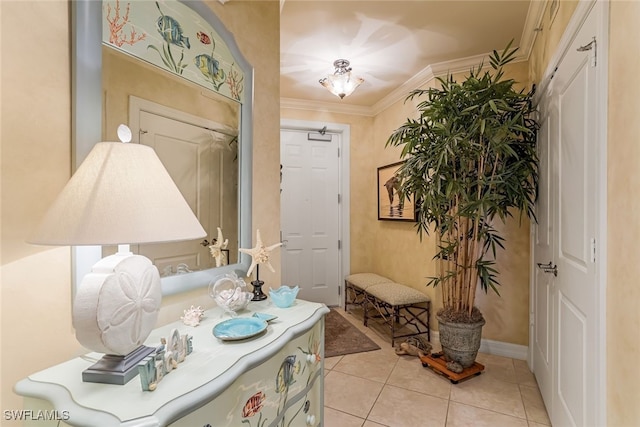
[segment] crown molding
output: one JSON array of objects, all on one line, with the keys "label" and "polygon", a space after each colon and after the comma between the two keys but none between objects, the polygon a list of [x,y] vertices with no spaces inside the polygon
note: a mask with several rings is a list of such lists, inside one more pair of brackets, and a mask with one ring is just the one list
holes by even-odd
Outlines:
[{"label": "crown molding", "polygon": [[529,7],[526,19],[520,41],[520,56],[526,57],[527,61],[530,57],[538,32],[542,31],[542,22],[547,2],[543,1],[531,1]]},{"label": "crown molding", "polygon": [[[491,54],[488,53],[432,64],[424,68],[400,86],[376,103],[370,107],[288,98],[280,98],[281,108],[287,108],[369,116],[376,116],[390,107],[398,101],[404,101],[411,91],[422,87],[437,77],[467,71],[483,62]],[[519,53],[511,63],[527,61],[530,57],[537,34],[540,28],[547,2],[532,0],[529,6],[519,48]]]},{"label": "crown molding", "polygon": [[426,83],[434,79],[435,75],[430,64],[408,80],[372,106],[373,115],[377,115],[385,110],[395,103],[401,100],[405,100],[409,93],[409,92],[422,86]]},{"label": "crown molding", "polygon": [[341,104],[310,100],[289,98],[280,98],[280,108],[289,108],[299,110],[308,110],[322,112],[345,114],[368,116],[373,116],[375,115],[371,107],[345,104]]},{"label": "crown molding", "polygon": [[[368,116],[376,116],[399,101],[404,101],[411,91],[422,87],[437,77],[468,71],[472,68],[481,64],[491,53],[484,54],[437,63],[427,66],[396,89],[379,101],[370,107],[364,106],[359,106],[290,98],[280,98],[281,108],[289,108],[301,110],[308,110]],[[529,58],[519,54],[511,63],[516,63],[525,61]]]},{"label": "crown molding", "polygon": [[395,103],[406,98],[411,91],[422,87],[437,77],[445,75],[449,73],[453,74],[463,71],[467,71],[481,63],[488,55],[488,53],[469,57],[456,59],[433,64],[426,67],[403,84],[375,104],[372,108],[375,116],[380,113]]}]

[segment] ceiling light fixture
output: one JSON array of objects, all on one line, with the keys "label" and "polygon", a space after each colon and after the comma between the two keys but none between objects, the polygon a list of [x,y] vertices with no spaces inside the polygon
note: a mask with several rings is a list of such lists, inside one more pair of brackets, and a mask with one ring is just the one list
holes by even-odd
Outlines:
[{"label": "ceiling light fixture", "polygon": [[352,76],[351,71],[353,70],[349,67],[350,61],[343,59],[339,59],[334,62],[335,72],[322,79],[319,80],[320,84],[329,90],[333,94],[343,99],[345,96],[349,95],[365,80],[359,77]]}]

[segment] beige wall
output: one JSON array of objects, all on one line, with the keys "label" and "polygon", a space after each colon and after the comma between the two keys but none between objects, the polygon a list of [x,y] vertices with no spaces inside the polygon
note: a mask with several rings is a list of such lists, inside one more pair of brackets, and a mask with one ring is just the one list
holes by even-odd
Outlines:
[{"label": "beige wall", "polygon": [[640,248],[638,244],[640,233],[640,200],[637,196],[640,192],[640,140],[640,123],[638,116],[640,109],[640,83],[638,76],[640,69],[640,1],[613,1],[610,5],[608,136],[608,155],[607,224],[608,229],[607,302],[607,394],[609,426],[640,426],[640,406],[637,401],[640,394],[640,372],[636,369],[622,369],[621,366],[634,366],[640,358],[640,311],[638,307],[640,300]]},{"label": "beige wall", "polygon": [[[2,270],[1,274],[2,316],[2,409],[21,409],[22,401],[12,393],[12,384],[29,373],[66,359],[80,351],[71,327],[70,280],[70,249],[32,246],[24,242],[38,219],[70,177],[70,102],[68,6],[66,2],[2,2],[2,51],[2,121],[1,134],[2,166],[0,171],[2,179]],[[33,55],[27,52],[39,52],[48,72],[34,64]],[[34,30],[34,37],[22,37],[25,27]]]},{"label": "beige wall", "polygon": [[529,71],[530,81],[536,83],[540,82],[547,68],[549,63],[556,51],[559,42],[568,23],[578,4],[578,1],[562,0],[559,4],[555,17],[552,22],[549,16],[548,3],[543,16],[543,22],[541,23],[542,31],[537,32],[531,55],[529,59],[530,65]]},{"label": "beige wall", "polygon": [[[28,245],[24,241],[70,176],[70,47],[69,3],[61,0],[40,1],[0,2],[2,70],[1,139],[1,256],[1,389],[1,409],[20,409],[23,400],[12,392],[13,384],[27,375],[85,352],[76,341],[71,324],[70,248],[57,248]],[[279,113],[279,3],[274,1],[241,1],[223,5],[217,2],[208,3],[234,35],[242,53],[255,68],[254,115],[254,169],[253,226],[260,228],[265,242],[279,239]],[[176,320],[189,305],[212,305],[205,289],[163,299],[160,324]],[[265,271],[266,283],[279,281],[279,273],[272,274]]]},{"label": "beige wall", "polygon": [[[17,380],[82,352],[74,338],[70,316],[70,258],[68,249],[31,246],[23,242],[54,197],[70,176],[70,92],[68,3],[54,0],[45,2],[0,2],[1,84],[0,170],[1,176],[1,325],[0,406],[4,409],[20,408],[23,401],[10,390]],[[640,263],[636,237],[640,234],[640,201],[628,194],[640,192],[639,147],[640,122],[635,118],[640,108],[639,57],[629,52],[640,52],[640,2],[612,1],[610,9],[608,179],[608,230],[609,254],[607,300],[607,342],[609,367],[607,374],[608,426],[635,426],[640,418],[640,373],[632,368],[640,355],[638,333],[640,329],[639,292]],[[211,1],[211,6],[234,34],[246,56],[256,69],[254,183],[261,183],[254,193],[254,228],[260,228],[267,241],[278,239],[279,210],[278,187],[278,72],[278,8],[275,2],[230,2],[226,7]],[[402,251],[416,251],[416,257],[390,275],[424,291],[420,277],[428,275],[429,244],[419,244],[411,226],[376,221],[374,194],[353,195],[361,188],[375,188],[375,167],[398,159],[391,150],[384,150],[382,140],[410,114],[411,108],[394,106],[399,119],[326,114],[282,110],[283,118],[351,123],[352,147],[352,271],[384,271],[392,250],[384,249],[375,257],[366,250],[378,242],[375,235],[384,234],[379,242],[394,241]],[[538,81],[557,45],[563,29],[575,7],[575,2],[562,1],[553,26],[538,36],[529,70],[531,81]],[[188,304],[209,301],[198,292],[164,299],[162,323],[174,320]],[[265,279],[275,283],[280,277],[276,274]],[[510,297],[505,297],[494,305],[506,304]],[[23,37],[25,27],[31,36]]]},{"label": "beige wall", "polygon": [[[521,224],[516,220],[509,220],[505,225],[497,221],[496,228],[504,230],[505,250],[497,253],[497,267],[500,272],[499,281],[502,285],[499,289],[500,297],[491,291],[487,294],[478,289],[476,303],[487,321],[483,329],[483,338],[521,345],[528,345],[529,245],[529,221],[525,218]],[[378,240],[373,247],[380,248],[393,248],[389,251],[377,251],[377,264],[390,273],[394,279],[410,285],[429,294],[434,302],[435,311],[442,306],[440,290],[425,287],[426,277],[434,276],[436,265],[432,259],[435,252],[434,239],[426,236],[421,244],[414,228],[381,221],[379,225]],[[377,116],[375,120],[375,133],[379,139],[377,146],[383,147],[387,137],[409,117],[416,118],[415,105],[423,99],[415,98],[408,103],[398,102]],[[527,63],[523,62],[505,66],[505,76],[512,78],[522,86],[528,86]],[[399,158],[400,148],[386,148],[379,157],[391,160]],[[454,74],[455,81],[463,81],[468,72]],[[426,84],[423,89],[438,83],[434,80]],[[393,258],[389,253],[402,254]],[[437,326],[435,320],[432,325]]]},{"label": "beige wall", "polygon": [[[391,133],[405,122],[409,118],[416,118],[416,106],[420,99],[415,98],[409,102],[399,101],[376,116],[374,120],[374,136],[373,146],[377,152],[369,157],[370,161],[368,167],[374,180],[367,183],[367,187],[372,189],[373,197],[368,209],[374,213],[374,221],[369,227],[375,239],[374,243],[368,247],[368,250],[374,249],[374,272],[389,277],[393,280],[410,286],[430,296],[432,303],[431,328],[437,330],[437,322],[434,317],[437,310],[441,306],[439,293],[432,287],[426,287],[427,277],[434,276],[436,263],[432,260],[435,253],[434,240],[425,235],[421,241],[415,229],[415,223],[387,221],[377,221],[376,168],[381,166],[400,161],[401,147],[386,147],[386,142]],[[426,88],[437,83],[432,81],[421,88]]]},{"label": "beige wall", "polygon": [[[399,161],[400,148],[385,146],[388,136],[409,117],[415,117],[415,107],[419,99],[405,103],[401,100],[374,117],[369,117],[282,108],[281,118],[344,123],[351,125],[350,204],[351,212],[351,272],[374,272],[410,286],[430,296],[436,309],[442,306],[439,292],[425,285],[427,281],[426,277],[434,275],[436,265],[432,260],[435,250],[433,238],[426,236],[421,243],[413,222],[377,221],[377,167]],[[498,256],[498,262],[502,272],[500,280],[503,285],[500,289],[502,297],[492,294],[479,296],[477,303],[487,320],[483,333],[484,338],[522,345],[528,345],[528,283],[529,223],[525,220],[519,228],[517,221],[511,221],[505,226],[506,236],[506,251]],[[527,63],[520,63],[507,67],[507,75],[521,82],[527,82]],[[437,322],[432,318],[432,327],[437,330]],[[460,74],[455,77],[460,80],[466,75]],[[425,86],[436,83],[432,81]]]}]

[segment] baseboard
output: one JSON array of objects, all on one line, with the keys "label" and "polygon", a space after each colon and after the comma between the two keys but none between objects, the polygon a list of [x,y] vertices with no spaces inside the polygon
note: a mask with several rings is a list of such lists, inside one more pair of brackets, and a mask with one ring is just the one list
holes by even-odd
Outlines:
[{"label": "baseboard", "polygon": [[[479,351],[483,353],[523,360],[527,360],[528,352],[528,346],[519,345],[515,344],[486,339],[482,339]],[[439,342],[439,332],[431,330],[431,338],[432,342]]]}]

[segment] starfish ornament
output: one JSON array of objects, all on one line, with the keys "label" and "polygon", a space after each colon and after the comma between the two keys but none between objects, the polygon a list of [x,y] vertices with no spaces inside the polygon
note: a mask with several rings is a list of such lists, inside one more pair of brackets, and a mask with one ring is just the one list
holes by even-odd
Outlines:
[{"label": "starfish ornament", "polygon": [[222,263],[224,256],[222,249],[226,249],[228,244],[228,239],[223,239],[222,230],[218,227],[217,230],[217,238],[214,244],[208,246],[210,250],[211,256],[215,259],[216,267],[220,267]]},{"label": "starfish ornament", "polygon": [[252,271],[257,265],[261,264],[265,264],[269,268],[271,272],[275,272],[273,267],[269,261],[269,252],[278,247],[282,245],[282,242],[277,243],[269,246],[265,246],[262,241],[259,229],[256,229],[256,246],[250,249],[246,249],[240,248],[239,251],[247,254],[252,257],[252,261],[249,268],[247,272],[247,277],[251,276]]}]

